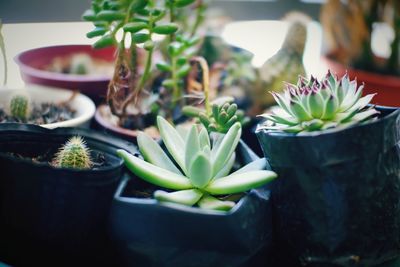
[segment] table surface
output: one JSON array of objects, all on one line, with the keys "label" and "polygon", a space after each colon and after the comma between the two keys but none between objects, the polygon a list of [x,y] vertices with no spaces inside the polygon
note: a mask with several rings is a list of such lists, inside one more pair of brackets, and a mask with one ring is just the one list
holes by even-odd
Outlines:
[{"label": "table surface", "polygon": [[[18,67],[13,58],[20,52],[34,48],[46,46],[68,44],[92,44],[93,40],[87,38],[85,34],[93,28],[92,24],[87,22],[69,22],[67,23],[31,23],[5,24],[3,27],[3,34],[5,42],[8,66],[8,81],[7,86],[11,88],[22,88],[24,84],[21,78]],[[260,66],[267,59],[276,53],[281,46],[288,27],[287,22],[275,21],[242,21],[227,24],[222,33],[223,38],[234,45],[245,48],[255,55],[253,62],[254,66]],[[307,72],[315,75],[321,77],[327,68],[321,67],[320,59],[322,34],[320,25],[316,22],[311,22],[308,27],[309,31],[304,57],[304,62]],[[0,80],[3,81],[3,64],[0,64]]]}]

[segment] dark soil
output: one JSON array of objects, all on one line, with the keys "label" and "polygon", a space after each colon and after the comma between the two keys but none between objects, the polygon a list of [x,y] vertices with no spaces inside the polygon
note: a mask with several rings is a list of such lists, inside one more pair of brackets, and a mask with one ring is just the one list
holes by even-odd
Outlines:
[{"label": "dark soil", "polygon": [[[29,161],[36,163],[47,164],[53,166],[53,161],[57,152],[52,149],[48,149],[46,152],[40,155],[36,156],[30,156],[14,153],[8,153],[10,156],[21,159]],[[99,168],[103,167],[108,166],[106,159],[104,154],[92,151],[91,153],[91,157],[93,165],[92,164],[91,170],[99,169]]]},{"label": "dark soil", "polygon": [[9,122],[14,122],[36,124],[38,125],[43,124],[47,124],[65,121],[74,118],[76,111],[71,108],[67,105],[58,105],[54,103],[42,103],[42,104],[34,106],[29,118],[25,122],[19,119],[12,116],[8,115],[4,108],[0,108],[0,123]]}]

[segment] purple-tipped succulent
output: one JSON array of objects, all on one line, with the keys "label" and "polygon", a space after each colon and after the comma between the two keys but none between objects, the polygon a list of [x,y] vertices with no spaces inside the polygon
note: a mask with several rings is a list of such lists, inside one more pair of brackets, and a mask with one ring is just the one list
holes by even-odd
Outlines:
[{"label": "purple-tipped succulent", "polygon": [[340,79],[329,71],[323,80],[319,81],[311,75],[310,81],[303,77],[299,77],[297,85],[287,84],[284,93],[272,93],[279,107],[273,110],[272,114],[266,114],[260,115],[267,119],[264,127],[271,130],[279,130],[287,132],[297,133],[305,131],[317,131],[341,126],[344,127],[370,119],[378,113],[373,106],[368,106],[375,94],[370,94],[362,97],[362,93],[364,85],[357,87],[357,80],[350,80],[347,74]]}]

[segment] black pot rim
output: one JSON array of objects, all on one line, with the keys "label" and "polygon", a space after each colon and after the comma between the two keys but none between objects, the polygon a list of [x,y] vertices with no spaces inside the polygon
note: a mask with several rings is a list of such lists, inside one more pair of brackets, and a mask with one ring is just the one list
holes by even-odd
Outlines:
[{"label": "black pot rim", "polygon": [[[25,134],[33,133],[34,134],[41,134],[53,136],[67,136],[78,135],[102,144],[106,146],[111,146],[116,148],[122,148],[131,150],[132,151],[137,151],[136,146],[126,141],[111,136],[107,136],[103,134],[93,130],[82,128],[75,128],[70,127],[64,128],[49,129],[33,124],[11,123],[0,123],[0,136],[5,133],[16,134],[20,133]],[[43,168],[47,168],[52,170],[65,172],[73,174],[78,173],[82,174],[89,173],[93,174],[105,172],[112,170],[123,165],[123,160],[117,157],[118,159],[118,164],[101,167],[97,169],[86,169],[82,170],[80,169],[62,168],[51,166],[50,164],[42,162],[36,163],[26,159],[19,159],[0,151],[0,155],[13,161],[17,161]]]},{"label": "black pot rim", "polygon": [[357,128],[373,126],[374,125],[379,124],[391,119],[392,117],[396,117],[400,115],[400,108],[396,108],[384,106],[376,106],[377,109],[386,110],[394,110],[391,113],[381,118],[366,122],[362,123],[355,124],[345,128],[337,127],[321,131],[306,132],[298,134],[294,133],[288,133],[281,131],[263,129],[260,123],[257,126],[256,133],[264,133],[271,136],[290,138],[303,139],[307,139],[315,137],[321,137],[335,134],[339,132],[346,132],[352,131]]},{"label": "black pot rim", "polygon": [[[228,211],[224,211],[210,210],[202,209],[198,207],[188,206],[180,204],[170,203],[161,203],[153,198],[144,199],[146,198],[124,197],[121,196],[128,182],[131,178],[129,174],[125,174],[124,178],[120,183],[115,193],[114,197],[114,201],[127,204],[128,205],[147,205],[149,206],[158,205],[167,210],[173,210],[177,212],[186,213],[196,214],[204,216],[232,216],[236,213],[245,205],[250,201],[251,195],[259,195],[261,190],[262,190],[266,187],[257,188],[246,192],[235,205],[235,206]],[[245,150],[248,155],[253,161],[259,158],[241,139],[239,145]]]},{"label": "black pot rim", "polygon": [[231,216],[237,212],[249,199],[249,194],[258,189],[254,189],[246,193],[235,205],[231,210],[227,211],[208,210],[195,207],[172,203],[161,203],[153,198],[144,199],[146,198],[122,197],[121,195],[124,189],[131,178],[126,176],[125,176],[122,181],[119,185],[117,190],[114,196],[114,201],[116,201],[130,205],[146,205],[150,206],[155,205],[159,205],[163,208],[167,210],[173,210],[177,212],[184,213],[188,213],[197,214],[205,216]]}]

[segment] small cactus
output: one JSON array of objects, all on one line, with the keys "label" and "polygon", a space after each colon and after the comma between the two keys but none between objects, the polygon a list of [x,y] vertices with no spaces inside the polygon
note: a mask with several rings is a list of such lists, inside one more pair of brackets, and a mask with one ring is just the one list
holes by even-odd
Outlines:
[{"label": "small cactus", "polygon": [[90,151],[85,142],[81,137],[77,136],[71,138],[64,144],[56,155],[54,162],[54,166],[62,168],[85,169],[90,169],[93,164],[90,155]]},{"label": "small cactus", "polygon": [[30,103],[28,96],[20,94],[16,94],[11,98],[10,103],[10,115],[22,121],[26,121],[28,119],[30,111],[30,106],[29,101]]},{"label": "small cactus", "polygon": [[212,109],[212,114],[209,116],[204,112],[199,113],[199,119],[203,125],[207,128],[209,132],[214,132],[227,133],[232,125],[238,122],[243,123],[244,115],[242,111],[238,109],[236,104],[226,103],[222,105],[213,104]]}]

